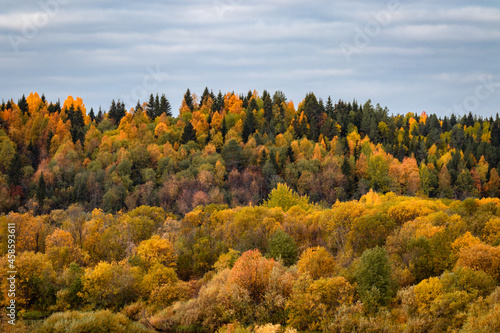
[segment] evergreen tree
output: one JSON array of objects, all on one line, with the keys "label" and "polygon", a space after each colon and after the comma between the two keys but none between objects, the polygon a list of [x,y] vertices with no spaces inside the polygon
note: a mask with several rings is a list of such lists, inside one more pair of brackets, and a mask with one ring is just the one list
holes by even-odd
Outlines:
[{"label": "evergreen tree", "polygon": [[79,106],[78,106],[77,110],[74,110],[74,108],[72,104],[71,106],[67,111],[68,118],[70,121],[71,125],[70,132],[72,137],[73,143],[75,143],[80,140],[82,143],[84,140],[84,134],[85,136],[84,127],[84,120],[82,112]]},{"label": "evergreen tree", "polygon": [[221,129],[221,132],[223,140],[224,142],[225,140],[226,135],[228,131],[228,130],[225,117],[224,115],[223,118]]},{"label": "evergreen tree", "polygon": [[40,205],[42,205],[44,200],[46,197],[46,192],[47,192],[46,188],[46,184],[44,179],[43,172],[42,172],[39,179],[36,193],[36,197],[39,204]]},{"label": "evergreen tree", "polygon": [[189,142],[190,141],[196,141],[196,133],[192,124],[188,121],[184,127],[183,133],[181,139],[181,143],[185,144]]},{"label": "evergreen tree", "polygon": [[206,103],[206,100],[209,96],[210,98],[210,93],[207,86],[206,88],[205,86],[205,88],[200,98],[200,101],[201,105],[202,105]]},{"label": "evergreen tree", "polygon": [[273,108],[273,104],[270,96],[266,89],[265,91],[264,89],[262,96],[264,113],[264,118],[266,119],[267,123],[270,123],[273,117],[272,108]]},{"label": "evergreen tree", "polygon": [[322,114],[320,105],[318,101],[313,93],[310,93],[306,95],[303,105],[303,110],[309,124],[309,140],[317,141],[320,133],[321,127],[321,116]]},{"label": "evergreen tree", "polygon": [[99,106],[99,110],[96,118],[96,124],[98,124],[102,121],[104,117],[103,113],[101,109],[101,106]]},{"label": "evergreen tree", "polygon": [[248,141],[248,137],[254,133],[255,131],[255,120],[253,112],[251,110],[247,110],[246,115],[246,117],[243,125],[242,136],[243,142],[245,143]]},{"label": "evergreen tree", "polygon": [[334,116],[334,107],[330,96],[329,96],[326,104],[325,109],[327,116],[333,118]]},{"label": "evergreen tree", "polygon": [[126,114],[124,102],[123,104],[119,99],[116,103],[113,98],[108,114],[108,117],[115,123],[113,124],[119,125],[121,120],[125,115]]},{"label": "evergreen tree", "polygon": [[23,165],[22,164],[21,157],[18,151],[15,152],[14,157],[10,162],[8,172],[8,176],[10,185],[21,185],[22,173],[22,169]]},{"label": "evergreen tree", "polygon": [[158,93],[157,93],[155,97],[154,108],[154,119],[159,115],[160,111],[160,101]]},{"label": "evergreen tree", "polygon": [[23,94],[22,98],[18,100],[18,106],[24,115],[25,114],[28,112],[29,108],[25,95]]},{"label": "evergreen tree", "polygon": [[141,105],[139,100],[138,99],[136,106],[134,110],[134,114],[136,114],[143,111],[143,109]]},{"label": "evergreen tree", "polygon": [[94,122],[96,118],[93,108],[92,107],[89,113],[89,116],[92,122]]},{"label": "evergreen tree", "polygon": [[165,94],[162,94],[160,101],[160,107],[157,116],[161,116],[159,115],[164,114],[167,116],[172,117],[171,107],[170,103],[166,97]]},{"label": "evergreen tree", "polygon": [[252,111],[257,110],[258,112],[259,108],[258,105],[255,99],[251,99],[249,103],[248,110]]},{"label": "evergreen tree", "polygon": [[189,87],[184,95],[184,99],[185,105],[190,109],[188,110],[193,111],[194,108],[193,99],[189,89]]},{"label": "evergreen tree", "polygon": [[147,106],[146,113],[148,117],[152,120],[154,120],[156,117],[155,102],[155,98],[153,94],[151,94]]}]

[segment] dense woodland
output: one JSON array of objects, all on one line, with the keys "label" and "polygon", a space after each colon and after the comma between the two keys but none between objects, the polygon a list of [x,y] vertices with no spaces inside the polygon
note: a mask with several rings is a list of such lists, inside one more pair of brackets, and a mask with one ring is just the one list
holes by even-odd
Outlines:
[{"label": "dense woodland", "polygon": [[[424,113],[391,116],[386,108],[373,104],[318,99],[311,93],[296,107],[282,93],[214,94],[206,89],[200,97],[187,90],[177,117],[173,117],[168,98],[159,94],[127,111],[122,101],[112,101],[108,111],[87,109],[82,99],[69,96],[63,103],[50,103],[36,93],[0,105],[0,268],[7,272],[7,224],[16,224],[17,303],[20,319],[16,331],[63,332],[63,328],[75,332],[110,326],[114,332],[176,331],[181,332],[292,332],[297,331],[363,332],[498,332],[500,328],[500,178],[497,171],[500,161],[500,117],[484,119],[469,115],[442,118]],[[8,301],[8,284],[5,278],[0,282],[2,306]],[[43,321],[28,321],[48,317]]]}]

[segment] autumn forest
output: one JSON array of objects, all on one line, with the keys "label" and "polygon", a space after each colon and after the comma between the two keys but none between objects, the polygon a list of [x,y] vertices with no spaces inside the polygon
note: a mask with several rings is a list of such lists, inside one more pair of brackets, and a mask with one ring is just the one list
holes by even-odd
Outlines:
[{"label": "autumn forest", "polygon": [[[174,112],[165,94],[158,93],[132,107],[114,99],[107,108],[88,109],[81,98],[69,96],[63,101],[50,101],[36,93],[1,102],[0,113],[0,271],[16,270],[15,283],[5,277],[0,280],[2,311],[1,331],[32,332],[167,332],[500,332],[500,119],[498,114],[485,119],[469,114],[440,116],[424,112],[393,115],[387,108],[370,102],[321,99],[310,93],[296,106],[281,92],[215,93],[207,88],[199,95],[186,90],[179,110]],[[6,307],[15,299],[17,324],[9,325]]]}]

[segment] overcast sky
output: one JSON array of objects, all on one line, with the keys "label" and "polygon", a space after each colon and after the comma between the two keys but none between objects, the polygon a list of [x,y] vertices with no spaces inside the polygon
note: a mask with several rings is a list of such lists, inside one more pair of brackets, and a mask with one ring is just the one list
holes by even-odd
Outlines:
[{"label": "overcast sky", "polygon": [[280,90],[297,105],[311,90],[317,97],[348,100],[356,99],[362,104],[368,99],[387,107],[394,114],[425,111],[442,115],[470,112],[486,116],[500,112],[500,3],[496,1],[391,1],[261,0],[253,1],[231,0],[186,1],[74,0],[34,0],[12,1],[0,0],[2,10],[0,16],[0,90],[2,98],[15,100],[33,91],[44,93],[48,100],[64,99],[69,95],[82,97],[87,107],[108,109],[112,99],[124,99],[127,109],[135,105],[137,100],[146,101],[150,93],[165,93],[176,114],[187,87],[200,96],[205,86],[215,91],[245,93],[256,88],[257,92]]}]

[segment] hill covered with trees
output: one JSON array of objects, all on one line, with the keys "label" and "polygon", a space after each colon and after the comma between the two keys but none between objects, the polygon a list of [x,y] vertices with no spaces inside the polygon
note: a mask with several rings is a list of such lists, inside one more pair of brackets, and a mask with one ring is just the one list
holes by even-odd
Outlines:
[{"label": "hill covered with trees", "polygon": [[[0,270],[9,271],[9,232],[15,228],[16,303],[19,320],[15,328],[18,332],[78,332],[106,328],[118,332],[281,332],[310,331],[339,332],[443,332],[497,332],[500,328],[500,210],[498,165],[500,161],[500,118],[481,119],[473,116],[393,115],[377,104],[323,101],[310,94],[296,107],[282,93],[214,94],[207,89],[199,98],[188,90],[176,118],[165,95],[151,95],[149,101],[127,111],[122,101],[112,101],[108,111],[87,109],[81,98],[52,103],[35,93],[0,106]],[[8,306],[10,282],[4,278],[0,283],[2,307]],[[14,328],[3,320],[2,331]],[[28,319],[49,317],[33,323]]]},{"label": "hill covered with trees", "polygon": [[425,114],[388,115],[388,110],[368,101],[362,105],[339,100],[335,105],[329,97],[325,103],[310,92],[297,108],[279,91],[271,95],[265,90],[261,97],[255,91],[241,96],[231,93],[216,95],[206,89],[199,98],[187,90],[177,117],[172,117],[170,104],[165,95],[151,95],[150,100],[127,111],[123,103],[112,101],[108,112],[87,110],[82,99],[69,97],[62,103],[50,103],[35,93],[19,99],[17,104],[12,100],[2,104],[0,110],[0,210],[6,212],[22,208],[40,213],[79,203],[89,210],[100,208],[108,212],[133,209],[141,205],[155,205],[175,214],[185,214],[198,205],[227,204],[232,207],[261,203],[277,183],[284,183],[302,195],[307,194],[313,202],[328,206],[336,202],[359,198],[371,189],[380,193],[391,192],[404,195],[421,195],[440,198],[498,197],[500,178],[497,170],[500,162],[500,118],[481,119],[470,115],[443,117]]}]

